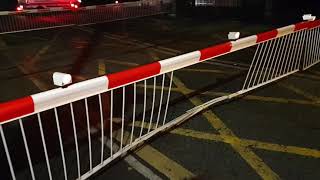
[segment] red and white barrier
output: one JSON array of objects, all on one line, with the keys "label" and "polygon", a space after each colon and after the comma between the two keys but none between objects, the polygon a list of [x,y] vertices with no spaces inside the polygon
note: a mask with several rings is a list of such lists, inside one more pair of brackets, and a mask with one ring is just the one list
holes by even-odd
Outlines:
[{"label": "red and white barrier", "polygon": [[29,96],[24,98],[3,103],[0,104],[0,123],[6,123],[12,120],[14,120],[30,114],[40,112],[75,101],[116,88],[162,74],[183,68],[206,60],[211,59],[239,50],[267,41],[293,33],[298,31],[312,29],[320,26],[320,20],[315,21],[299,23],[263,33],[239,39],[239,40],[228,42],[213,46],[207,48],[164,60],[145,65],[131,69],[97,78],[74,84],[66,88],[60,88],[37,94]]},{"label": "red and white barrier", "polygon": [[[24,128],[24,123],[38,123],[41,136],[42,145],[45,155],[49,179],[52,179],[52,172],[62,173],[62,167],[60,171],[51,171],[49,158],[47,150],[46,139],[50,138],[47,142],[56,141],[50,137],[56,134],[50,124],[49,130],[41,125],[55,119],[59,144],[63,167],[63,173],[66,180],[70,174],[67,168],[70,164],[74,165],[75,160],[70,156],[65,156],[64,141],[73,131],[73,139],[75,144],[78,179],[86,179],[109,163],[158,133],[183,122],[211,105],[240,95],[292,74],[302,69],[306,69],[320,62],[320,20],[311,22],[304,22],[232,41],[227,42],[189,53],[100,77],[69,85],[68,87],[59,88],[25,97],[20,99],[0,104],[0,134],[9,167],[12,179],[16,179],[16,171],[11,159],[12,155],[3,128],[10,122],[18,119],[31,175],[33,178],[36,171],[33,165],[33,158],[29,146]],[[181,115],[177,115],[176,108],[171,111],[172,116],[166,115],[170,112],[169,108],[170,95],[174,71],[239,50],[245,49],[256,45],[256,51],[242,88],[232,94],[216,98],[192,109],[183,111]],[[87,160],[80,157],[77,132],[79,128],[83,131],[84,121],[88,140],[88,144],[81,145],[89,149],[89,162],[91,168],[81,175],[81,162]],[[92,157],[98,151],[92,148],[91,140],[98,136],[90,137],[93,132],[101,132],[98,138],[100,142],[100,164],[93,166]],[[152,99],[147,96],[147,86],[153,82]],[[166,96],[164,91],[167,75],[170,76]],[[143,87],[143,92],[138,92],[141,96],[137,96],[137,86]],[[7,136],[9,141],[16,141],[15,136]],[[161,81],[160,91],[156,92],[156,85]],[[136,126],[136,120],[141,120],[141,126]],[[143,97],[142,101],[137,102],[137,97]],[[72,128],[68,124],[71,118]],[[66,133],[62,139],[62,131]],[[31,138],[36,139],[39,134]],[[153,99],[150,103],[146,101]],[[105,156],[109,151],[109,156]]]}]

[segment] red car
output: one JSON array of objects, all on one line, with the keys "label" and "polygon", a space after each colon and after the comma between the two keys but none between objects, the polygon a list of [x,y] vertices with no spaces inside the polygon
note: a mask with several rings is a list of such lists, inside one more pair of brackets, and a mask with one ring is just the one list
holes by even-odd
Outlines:
[{"label": "red car", "polygon": [[17,11],[21,11],[25,9],[44,9],[52,7],[56,7],[73,8],[77,8],[80,6],[81,2],[81,0],[18,0],[18,5],[16,9]]}]

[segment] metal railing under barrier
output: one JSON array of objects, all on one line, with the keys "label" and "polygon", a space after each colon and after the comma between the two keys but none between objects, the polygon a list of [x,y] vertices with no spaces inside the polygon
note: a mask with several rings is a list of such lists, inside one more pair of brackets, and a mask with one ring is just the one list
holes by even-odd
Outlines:
[{"label": "metal railing under barrier", "polygon": [[165,13],[171,12],[171,0],[142,0],[140,1],[130,2],[93,6],[81,7],[78,9],[71,10],[71,9],[60,8],[37,9],[33,10],[15,11],[8,11],[0,12],[0,34],[46,29],[69,26],[80,25],[87,25],[106,22],[131,18],[155,15]]},{"label": "metal railing under barrier", "polygon": [[[1,151],[3,159],[0,164],[3,166],[1,175],[14,179],[29,176],[33,179],[86,179],[117,158],[122,156],[156,134],[180,124],[213,104],[233,98],[287,76],[300,70],[307,69],[320,61],[320,20],[304,22],[267,32],[228,42],[168,59],[74,84],[63,88],[59,88],[0,104],[0,133],[2,144]],[[241,87],[234,93],[214,99],[192,109],[186,109],[170,104],[170,98],[173,94],[174,72],[189,66],[218,57],[243,51],[254,47],[255,52],[249,69]]]}]

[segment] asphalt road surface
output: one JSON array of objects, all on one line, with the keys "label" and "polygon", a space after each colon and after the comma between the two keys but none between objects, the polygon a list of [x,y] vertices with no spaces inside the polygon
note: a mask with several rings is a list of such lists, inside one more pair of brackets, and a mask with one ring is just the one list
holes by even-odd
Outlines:
[{"label": "asphalt road surface", "polygon": [[[108,178],[127,179],[271,179],[320,179],[320,148],[319,144],[320,132],[319,110],[320,94],[320,67],[317,65],[305,72],[301,72],[255,91],[241,98],[212,107],[178,127],[149,141],[146,145],[107,167],[95,175],[92,179],[104,179]],[[3,102],[54,88],[51,78],[53,72],[64,72],[72,74],[76,81],[81,81],[102,75],[123,70],[162,59],[164,59],[226,41],[228,31],[239,31],[243,37],[277,27],[277,24],[250,24],[234,20],[222,20],[178,19],[168,16],[155,16],[82,27],[72,27],[3,35],[0,36],[0,101]],[[172,110],[168,115],[169,119],[195,106],[219,96],[238,90],[250,65],[254,48],[245,51],[226,56],[177,71],[174,75],[173,84],[173,92],[170,105]],[[45,177],[45,164],[40,162],[36,164],[38,170],[36,177]],[[21,168],[17,179],[31,179],[29,170]],[[26,163],[26,158],[22,155],[15,158],[16,164]],[[68,171],[71,175],[76,168],[74,163],[70,162]],[[9,134],[13,126],[4,126],[5,132]],[[63,179],[62,172],[55,170],[57,175],[57,179]],[[57,163],[59,157],[52,156],[52,164]],[[83,149],[80,153],[86,154],[87,149]],[[93,147],[100,145],[93,142]],[[73,156],[71,150],[68,155]]]}]

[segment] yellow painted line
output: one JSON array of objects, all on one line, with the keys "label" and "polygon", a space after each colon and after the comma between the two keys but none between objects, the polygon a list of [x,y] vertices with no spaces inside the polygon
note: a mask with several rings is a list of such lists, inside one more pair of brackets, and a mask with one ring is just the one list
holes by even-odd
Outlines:
[{"label": "yellow painted line", "polygon": [[313,70],[309,70],[307,71],[313,74],[315,74],[320,76],[320,72],[318,71]]},{"label": "yellow painted line", "polygon": [[136,152],[135,152],[138,156],[149,164],[160,172],[165,175],[170,179],[190,179],[196,176],[188,170],[183,167],[179,164],[169,158],[165,156],[160,152],[154,148],[148,145],[146,145],[141,149]]},{"label": "yellow painted line", "polygon": [[[49,88],[49,87],[46,82],[43,82],[40,78],[40,76],[36,75],[31,75],[33,76],[28,76],[28,79],[32,81],[33,83],[39,90],[44,91],[48,90]],[[23,66],[20,66],[19,64],[18,68],[25,74],[27,74],[31,73],[30,71]]]},{"label": "yellow painted line", "polygon": [[[277,152],[300,155],[300,156],[304,156],[316,158],[320,158],[320,151],[315,149],[301,147],[293,146],[289,146],[272,143],[264,142],[255,140],[243,139],[235,138],[232,136],[225,136],[211,133],[207,133],[190,129],[178,128],[176,128],[172,130],[171,129],[170,133],[188,137],[205,140],[209,140],[218,142],[222,142],[230,144],[234,143],[235,144],[239,144],[252,148],[256,149],[260,149]],[[141,127],[142,124],[141,121],[136,121],[135,124],[136,127]],[[144,128],[148,128],[150,123],[146,122],[144,124]],[[153,125],[152,123],[151,127],[155,127],[154,123]]]},{"label": "yellow painted line", "polygon": [[[17,65],[20,70],[21,71],[25,74],[29,74],[35,71],[36,71],[37,68],[36,68],[35,64],[40,58],[43,55],[49,50],[53,43],[54,42],[56,41],[59,36],[63,31],[59,31],[49,42],[46,46],[44,46],[36,52],[36,53],[30,60],[26,61],[25,61],[23,65]],[[45,91],[49,89],[49,87],[47,83],[42,81],[40,75],[31,75],[27,77],[32,81],[35,86],[42,91]]]},{"label": "yellow painted line", "polygon": [[307,74],[309,75],[302,73],[296,73],[292,75],[295,76],[299,77],[312,79],[316,80],[320,80],[320,77],[315,75],[313,75]]},{"label": "yellow painted line", "polygon": [[[237,152],[238,152],[243,159],[255,170],[257,174],[261,176],[264,179],[280,179],[280,178],[268,165],[264,163],[262,159],[255,154],[250,148],[244,145],[235,143],[230,143],[231,147]],[[203,113],[203,115],[214,128],[222,135],[228,137],[233,137],[233,139],[229,139],[227,140],[231,141],[235,139],[239,141],[241,141],[240,140],[219,118],[210,110],[207,111]],[[180,92],[186,95],[190,92],[186,87],[182,81],[175,77],[173,77],[173,81],[176,86],[180,89]],[[196,106],[203,104],[203,103],[200,99],[196,97],[191,97],[193,98],[188,99]]]},{"label": "yellow painted line", "polygon": [[98,59],[98,61],[101,61],[114,64],[123,65],[131,67],[137,66],[140,64],[128,62],[117,60],[103,59]]},{"label": "yellow painted line", "polygon": [[224,74],[231,74],[231,72],[230,72],[219,70],[203,69],[196,69],[188,68],[184,68],[178,71],[192,72],[196,72],[207,73]]},{"label": "yellow painted line", "polygon": [[98,67],[98,75],[105,75],[106,73],[106,67],[104,62],[100,61],[99,60]]},{"label": "yellow painted line", "polygon": [[[250,95],[246,95],[240,98],[242,98],[242,99],[255,101],[259,101],[275,103],[290,104],[294,104],[307,105],[320,107],[320,104],[319,104],[315,102],[304,100],[284,98],[274,97],[260,96]],[[214,97],[229,95],[229,93],[219,92],[208,91],[206,92],[201,93],[202,95],[206,95]],[[172,87],[172,89],[171,90],[175,92],[180,92],[179,88]],[[186,88],[189,92],[189,94],[195,92],[195,90],[187,88]],[[140,88],[144,88],[144,85],[138,84],[137,83],[137,87]],[[147,89],[153,89],[153,85],[147,85]],[[163,88],[160,86],[156,86],[156,90],[160,90]],[[168,87],[164,87],[164,90],[167,91],[170,89]]]},{"label": "yellow painted line", "polygon": [[[191,172],[176,162],[172,160],[166,156],[156,149],[149,145],[145,145],[138,149],[134,152],[134,153],[147,163],[164,175],[170,179],[178,179],[176,180],[183,179],[191,179],[196,176]],[[124,146],[128,144],[130,141],[130,133],[125,131],[123,137]],[[114,132],[114,136],[120,143],[121,137],[121,133],[117,132]],[[135,139],[135,137],[132,138]]]},{"label": "yellow painted line", "polygon": [[319,101],[319,97],[313,95],[305,91],[290,84],[286,83],[279,83],[280,86],[289,90],[306,98],[307,99],[311,100],[312,101],[317,102]]}]

